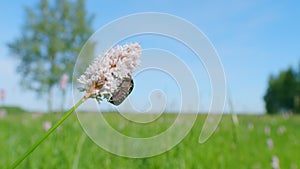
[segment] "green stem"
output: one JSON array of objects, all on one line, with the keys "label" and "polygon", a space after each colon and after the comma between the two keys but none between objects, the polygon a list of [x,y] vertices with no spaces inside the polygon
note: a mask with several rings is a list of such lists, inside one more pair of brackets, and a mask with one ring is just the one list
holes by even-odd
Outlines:
[{"label": "green stem", "polygon": [[64,116],[55,124],[38,140],[35,144],[22,155],[19,159],[14,162],[10,168],[10,169],[14,169],[15,168],[28,156],[46,139],[55,129],[59,126],[73,113],[75,109],[83,103],[86,99],[87,98],[82,98],[79,102],[74,105],[70,110],[66,112]]}]

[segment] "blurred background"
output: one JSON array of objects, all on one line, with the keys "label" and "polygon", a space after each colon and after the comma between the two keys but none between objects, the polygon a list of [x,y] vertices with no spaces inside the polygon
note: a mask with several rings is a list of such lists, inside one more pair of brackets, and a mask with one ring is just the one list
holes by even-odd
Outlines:
[{"label": "blurred background", "polygon": [[[71,107],[73,103],[71,82],[77,77],[72,77],[76,59],[85,42],[96,30],[121,17],[140,12],[162,12],[180,17],[195,25],[206,35],[217,51],[225,71],[228,93],[224,116],[214,135],[204,144],[198,144],[198,137],[202,126],[207,116],[206,114],[199,115],[193,128],[177,146],[165,153],[151,158],[132,159],[116,156],[100,148],[86,136],[75,116],[71,116],[46,142],[21,164],[20,168],[94,168],[98,165],[102,168],[251,168],[271,168],[276,169],[283,168],[300,169],[300,147],[299,117],[300,109],[300,1],[235,1],[196,1],[162,0],[140,1],[52,0],[12,0],[0,2],[1,19],[0,54],[0,167],[8,166],[30,146],[61,117],[61,113],[46,113],[50,112],[60,112]],[[175,83],[167,75],[155,74],[161,84],[156,82],[151,86],[139,86],[146,91],[151,91],[151,87],[157,87],[167,93],[169,99],[166,110],[174,113],[164,114],[154,123],[147,127],[126,120],[115,113],[104,113],[108,122],[118,131],[124,135],[144,137],[163,132],[175,121],[176,115],[176,108],[180,102]],[[210,105],[211,93],[209,78],[203,64],[185,56],[194,55],[188,50],[183,48],[181,44],[165,37],[147,36],[130,39],[141,43],[142,47],[167,49],[180,57],[197,75],[196,79],[199,86],[201,113],[207,112]],[[149,106],[148,99],[138,94],[147,92],[133,92],[142,111]],[[139,76],[135,79],[150,84],[153,80]]]},{"label": "blurred background", "polygon": [[[54,110],[58,110],[62,107],[69,107],[72,103],[70,87],[73,64],[83,44],[92,33],[106,24],[120,17],[138,12],[165,12],[185,19],[198,27],[209,39],[216,49],[223,64],[231,97],[236,111],[247,113],[266,113],[266,107],[264,97],[267,92],[270,75],[276,79],[280,72],[292,68],[294,73],[298,72],[300,55],[299,48],[300,25],[298,21],[300,14],[297,10],[300,3],[296,1],[284,2],[259,1],[243,2],[235,1],[227,2],[212,1],[208,2],[194,1],[158,1],[144,2],[130,1],[126,2],[104,1],[95,1],[89,0],[69,6],[63,2],[49,1],[49,8],[37,0],[28,1],[9,1],[1,4],[1,27],[2,33],[0,37],[0,88],[2,92],[2,98],[1,103],[10,106],[19,106],[31,111],[44,112],[49,110],[48,99],[49,94],[53,97],[50,101]],[[209,95],[205,93],[209,90],[207,78],[198,83],[205,84],[202,88],[204,106],[209,103]],[[52,64],[56,66],[51,69],[51,57],[53,57]],[[52,49],[46,49],[47,45],[52,45]],[[43,72],[36,76],[36,71]],[[62,78],[67,82],[61,82]]]}]

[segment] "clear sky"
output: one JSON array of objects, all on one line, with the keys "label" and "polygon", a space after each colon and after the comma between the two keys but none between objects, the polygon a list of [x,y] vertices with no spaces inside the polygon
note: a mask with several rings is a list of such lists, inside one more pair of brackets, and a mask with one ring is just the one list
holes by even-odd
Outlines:
[{"label": "clear sky", "polygon": [[[236,111],[245,112],[264,112],[264,107],[263,96],[267,87],[268,76],[275,73],[290,66],[296,67],[300,60],[300,1],[272,1],[268,0],[264,1],[257,0],[249,1],[240,1],[236,0],[228,1],[199,1],[162,0],[140,1],[135,0],[117,1],[111,1],[87,0],[87,11],[96,15],[93,25],[95,30],[116,19],[123,16],[139,12],[163,12],[178,16],[187,20],[195,25],[206,34],[216,49],[223,64],[225,71],[230,94],[234,103],[234,107]],[[25,91],[19,85],[19,76],[15,71],[18,61],[11,57],[6,46],[6,43],[20,36],[21,27],[24,22],[24,12],[23,7],[35,5],[37,0],[13,0],[9,1],[2,1],[0,7],[0,18],[2,22],[0,26],[1,31],[0,38],[0,88],[4,88],[7,92],[7,98],[5,102],[8,105],[18,105],[31,110],[42,111],[46,109],[46,102],[42,99],[37,99],[36,95],[29,91]],[[69,91],[68,96],[68,103],[71,104],[71,94]]]}]

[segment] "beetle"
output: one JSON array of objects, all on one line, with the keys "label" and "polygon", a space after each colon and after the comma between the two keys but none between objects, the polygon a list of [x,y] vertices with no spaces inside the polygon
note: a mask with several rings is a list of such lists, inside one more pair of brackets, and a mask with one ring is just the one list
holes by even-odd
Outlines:
[{"label": "beetle", "polygon": [[132,92],[134,85],[133,79],[132,79],[131,76],[123,78],[118,88],[112,95],[108,101],[114,105],[118,106],[119,105],[123,102],[128,95]]}]

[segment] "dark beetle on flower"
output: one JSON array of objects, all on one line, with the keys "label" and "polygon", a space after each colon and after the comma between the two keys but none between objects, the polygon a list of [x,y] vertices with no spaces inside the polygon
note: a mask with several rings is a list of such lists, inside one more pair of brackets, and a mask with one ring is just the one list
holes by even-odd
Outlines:
[{"label": "dark beetle on flower", "polygon": [[123,78],[123,79],[117,90],[113,93],[112,94],[112,95],[108,101],[113,104],[117,106],[121,104],[125,99],[132,91],[134,86],[133,80],[130,76],[128,77]]}]

